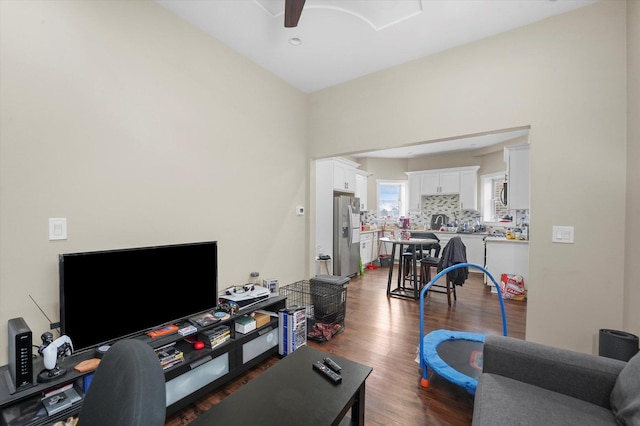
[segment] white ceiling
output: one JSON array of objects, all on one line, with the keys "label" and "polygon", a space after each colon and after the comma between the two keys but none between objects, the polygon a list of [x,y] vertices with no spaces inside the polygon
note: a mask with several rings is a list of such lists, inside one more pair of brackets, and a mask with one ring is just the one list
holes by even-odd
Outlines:
[{"label": "white ceiling", "polygon": [[[306,0],[297,28],[284,28],[284,0],[153,0],[158,4],[207,33],[305,93],[310,93],[375,72],[519,27],[599,1],[595,0]],[[504,134],[492,138],[486,135],[480,138],[465,138],[452,145],[452,141],[397,149],[368,155],[401,158],[439,152],[472,149],[504,140]],[[302,44],[295,46],[288,41],[292,38],[299,38]]]},{"label": "white ceiling", "polygon": [[[298,26],[294,28],[284,28],[284,0],[154,0],[159,4],[207,33],[304,92],[309,93],[397,65],[522,26],[593,3],[599,0],[306,0]],[[288,40],[296,36],[303,42],[297,46],[291,45]]]}]

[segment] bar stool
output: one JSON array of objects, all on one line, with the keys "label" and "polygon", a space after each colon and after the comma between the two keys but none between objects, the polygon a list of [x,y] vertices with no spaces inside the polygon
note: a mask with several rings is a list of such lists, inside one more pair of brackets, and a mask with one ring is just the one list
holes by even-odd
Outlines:
[{"label": "bar stool", "polygon": [[[433,283],[427,292],[440,293],[447,294],[447,299],[449,308],[452,304],[451,299],[452,293],[455,302],[457,299],[456,291],[455,287],[449,278],[448,274],[444,277],[445,283],[440,285],[441,279]],[[431,267],[438,267],[440,259],[432,257],[426,257],[421,260],[421,270],[422,286],[426,285],[431,279]]]},{"label": "bar stool", "polygon": [[[413,246],[409,246],[408,249],[401,254],[401,260],[403,274],[402,281],[402,287],[405,288],[407,281],[415,285],[414,281],[417,281],[419,286],[421,282],[420,276],[414,277],[413,270]],[[417,263],[421,261],[420,252],[416,252],[417,259]]]},{"label": "bar stool", "polygon": [[[403,287],[406,281],[414,281],[415,279],[420,290],[430,279],[424,281],[423,276],[422,259],[427,258],[436,259],[436,267],[441,248],[438,237],[433,233],[411,233],[415,238],[436,239],[438,243],[432,244],[426,244],[418,246],[409,246],[406,251],[402,253],[401,260],[403,267]],[[420,262],[420,273],[414,275],[412,270],[413,266],[413,250],[417,250],[417,261]],[[430,278],[430,272],[428,269],[429,276]]]},{"label": "bar stool", "polygon": [[420,260],[421,271],[420,275],[422,279],[421,287],[427,284],[431,279],[431,267],[436,267],[437,269],[440,259],[440,257],[426,256]]}]

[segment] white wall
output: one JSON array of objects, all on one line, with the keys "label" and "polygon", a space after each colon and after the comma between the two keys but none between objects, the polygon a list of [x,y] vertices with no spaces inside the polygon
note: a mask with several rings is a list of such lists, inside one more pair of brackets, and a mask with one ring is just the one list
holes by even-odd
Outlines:
[{"label": "white wall", "polygon": [[[392,147],[438,139],[530,125],[531,193],[530,288],[526,331],[527,339],[588,352],[595,352],[599,328],[625,329],[633,333],[640,333],[640,323],[624,321],[624,310],[640,304],[637,290],[627,292],[634,300],[625,300],[624,228],[626,199],[627,129],[626,2],[616,1],[598,3],[478,42],[470,44],[314,93],[310,95],[310,156],[317,157]],[[575,227],[575,244],[551,244],[551,225],[570,225]],[[637,166],[638,156],[630,162]]]},{"label": "white wall", "polygon": [[[150,1],[0,1],[0,365],[7,362],[7,320],[24,316],[37,344],[49,323],[29,298],[31,294],[53,321],[59,320],[57,259],[58,253],[210,240],[219,241],[219,289],[246,283],[252,270],[259,271],[262,278],[278,278],[283,285],[308,278],[305,236],[308,225],[308,216],[295,216],[295,205],[308,205],[308,169],[306,139],[306,96]],[[68,240],[48,241],[48,221],[52,217],[68,218]],[[87,304],[100,291],[87,282]],[[117,308],[101,315],[127,315]]]}]

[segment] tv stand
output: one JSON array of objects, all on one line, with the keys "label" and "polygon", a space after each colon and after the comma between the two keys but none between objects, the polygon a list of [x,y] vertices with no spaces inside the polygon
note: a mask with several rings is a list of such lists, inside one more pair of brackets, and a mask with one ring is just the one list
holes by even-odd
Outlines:
[{"label": "tv stand", "polygon": [[[265,300],[232,314],[229,318],[205,327],[198,327],[198,332],[205,331],[223,325],[230,327],[231,339],[212,349],[207,347],[197,350],[178,333],[152,338],[143,333],[132,337],[146,342],[154,348],[175,343],[175,347],[183,351],[183,361],[165,370],[167,394],[167,417],[272,356],[278,352],[278,317],[272,317],[268,323],[245,334],[235,332],[235,319],[257,310],[264,310],[274,312],[286,307],[286,297],[276,296]],[[73,368],[81,362],[95,358],[95,349],[89,349],[58,360],[58,367],[66,370],[66,374],[60,375],[45,383],[37,381],[40,372],[44,369],[42,357],[34,358],[34,386],[11,394],[9,383],[0,379],[0,425],[5,425],[9,419],[32,413],[31,421],[20,422],[20,426],[34,426],[47,425],[79,414],[82,404],[81,400],[64,409],[48,415],[40,401],[45,395],[53,390],[71,385],[83,399],[84,389],[93,372],[78,372]],[[0,366],[0,376],[8,375],[8,365]],[[181,324],[186,323],[187,318],[175,322]]]}]

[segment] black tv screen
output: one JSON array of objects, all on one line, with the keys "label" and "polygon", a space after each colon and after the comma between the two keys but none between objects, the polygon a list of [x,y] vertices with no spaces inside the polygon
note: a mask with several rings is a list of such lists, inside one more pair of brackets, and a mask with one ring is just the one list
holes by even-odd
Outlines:
[{"label": "black tv screen", "polygon": [[218,301],[217,268],[217,241],[192,243],[63,254],[59,254],[60,322],[62,334],[69,336],[76,352],[110,343],[123,337],[138,334],[214,308]]}]

